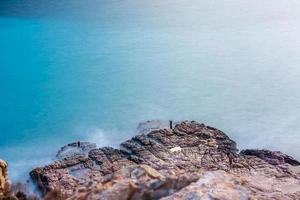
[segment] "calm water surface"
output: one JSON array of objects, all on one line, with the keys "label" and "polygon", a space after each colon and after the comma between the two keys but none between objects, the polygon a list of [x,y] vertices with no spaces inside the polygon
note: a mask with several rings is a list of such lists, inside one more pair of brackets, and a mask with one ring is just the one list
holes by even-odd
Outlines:
[{"label": "calm water surface", "polygon": [[175,120],[192,119],[201,121],[223,130],[239,143],[239,148],[269,148],[283,151],[300,159],[300,2],[296,0],[267,0],[263,1],[223,0],[218,1],[206,0],[68,0],[41,1],[37,0],[0,0],[0,157],[10,162],[10,174],[13,179],[24,179],[29,169],[49,161],[60,146],[69,142],[80,140],[92,140],[101,145],[116,145],[121,141],[133,135],[138,122],[150,119],[171,119]]}]

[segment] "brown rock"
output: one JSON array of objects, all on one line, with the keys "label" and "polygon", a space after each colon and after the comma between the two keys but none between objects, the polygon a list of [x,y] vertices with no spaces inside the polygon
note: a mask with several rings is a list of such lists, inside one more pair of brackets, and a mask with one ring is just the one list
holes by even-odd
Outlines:
[{"label": "brown rock", "polygon": [[223,171],[215,171],[213,172],[208,172],[204,173],[198,181],[189,185],[178,192],[168,197],[162,198],[162,200],[183,200],[181,199],[187,200],[191,199],[195,200],[199,199],[204,200],[218,199],[225,200],[245,200],[249,198],[250,191],[246,187],[242,185],[242,181],[241,179],[227,173]]},{"label": "brown rock", "polygon": [[8,173],[8,165],[5,161],[0,159],[0,197],[1,197],[7,193],[9,189],[10,183],[9,184]]},{"label": "brown rock", "polygon": [[[146,134],[137,135],[121,144],[121,149],[116,149],[109,147],[105,147],[97,149],[91,149],[86,155],[71,155],[42,168],[33,169],[31,176],[45,194],[58,189],[72,199],[158,199],[164,197],[168,199],[207,199],[229,199],[290,199],[294,200],[299,199],[300,187],[300,173],[298,173],[299,162],[292,158],[279,152],[250,150],[243,151],[239,154],[235,143],[223,132],[214,128],[193,121],[177,123],[173,129],[165,129],[155,130]],[[209,188],[216,188],[211,192]]]}]

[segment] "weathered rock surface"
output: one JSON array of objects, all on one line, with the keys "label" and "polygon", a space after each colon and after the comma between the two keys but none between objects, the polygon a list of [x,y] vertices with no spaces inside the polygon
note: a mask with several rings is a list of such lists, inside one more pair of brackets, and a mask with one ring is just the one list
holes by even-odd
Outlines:
[{"label": "weathered rock surface", "polygon": [[299,166],[300,164],[300,162],[289,156],[278,151],[262,150],[242,150],[240,154],[245,155],[250,155],[255,156],[262,159],[270,164],[274,165],[278,165],[289,164],[293,166]]},{"label": "weathered rock surface", "polygon": [[2,197],[9,189],[8,170],[8,166],[7,163],[3,160],[0,159],[0,197]]},{"label": "weathered rock surface", "polygon": [[203,174],[199,180],[191,184],[184,188],[180,191],[174,194],[167,197],[163,198],[164,200],[187,199],[206,199],[204,200],[215,199],[229,200],[236,199],[249,199],[249,195],[250,193],[247,188],[243,184],[243,180],[235,176],[229,174],[223,171],[214,171],[210,172],[207,172]]},{"label": "weathered rock surface", "polygon": [[59,190],[71,199],[121,199],[179,199],[283,199],[289,199],[293,200],[300,199],[300,167],[298,161],[282,153],[263,150],[246,150],[239,153],[235,142],[220,130],[195,122],[180,122],[172,129],[168,128],[152,131],[148,133],[138,135],[122,143],[120,149],[115,149],[110,147],[92,148],[87,153],[64,156],[54,163],[44,167],[35,169],[29,174],[45,194],[55,190]]}]

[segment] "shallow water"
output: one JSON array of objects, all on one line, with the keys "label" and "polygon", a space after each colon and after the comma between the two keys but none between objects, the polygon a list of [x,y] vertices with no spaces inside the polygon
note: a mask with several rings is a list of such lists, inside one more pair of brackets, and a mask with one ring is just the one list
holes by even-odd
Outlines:
[{"label": "shallow water", "polygon": [[27,178],[26,174],[32,166],[42,165],[50,160],[60,146],[69,142],[80,140],[90,140],[102,145],[116,145],[123,140],[133,135],[138,122],[150,119],[171,119],[175,120],[190,119],[201,121],[225,131],[229,136],[238,142],[240,148],[269,148],[283,151],[300,159],[300,100],[300,2],[295,0],[286,1],[282,0],[249,1],[235,0],[222,1],[200,0],[139,0],[55,0],[49,1],[27,0],[1,0],[0,5],[0,86],[0,157],[9,161],[11,178],[19,180]]}]

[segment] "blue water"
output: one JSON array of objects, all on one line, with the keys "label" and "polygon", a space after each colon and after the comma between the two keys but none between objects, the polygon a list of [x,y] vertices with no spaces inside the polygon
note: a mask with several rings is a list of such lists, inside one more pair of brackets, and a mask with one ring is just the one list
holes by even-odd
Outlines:
[{"label": "blue water", "polygon": [[59,147],[69,142],[80,140],[96,141],[98,145],[116,145],[123,140],[133,135],[138,122],[150,119],[171,119],[175,120],[192,119],[201,121],[223,130],[239,144],[239,148],[267,148],[281,150],[300,159],[300,25],[300,2],[296,0],[287,1],[283,0],[248,1],[238,0],[219,1],[205,0],[79,0],[1,0],[0,7],[0,158],[8,160],[10,167],[10,177],[15,180],[27,179],[26,175],[33,166],[42,165],[49,162]]}]

